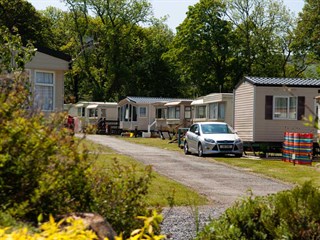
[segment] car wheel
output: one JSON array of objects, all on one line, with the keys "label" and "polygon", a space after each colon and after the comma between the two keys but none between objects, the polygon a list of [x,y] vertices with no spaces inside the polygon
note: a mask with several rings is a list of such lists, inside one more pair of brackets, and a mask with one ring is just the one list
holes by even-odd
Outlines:
[{"label": "car wheel", "polygon": [[198,155],[199,157],[203,157],[203,148],[200,142],[198,145]]},{"label": "car wheel", "polygon": [[235,154],[235,157],[239,158],[242,157],[243,154]]},{"label": "car wheel", "polygon": [[184,145],[184,152],[186,155],[190,154],[189,147],[188,149],[188,144],[185,140]]}]

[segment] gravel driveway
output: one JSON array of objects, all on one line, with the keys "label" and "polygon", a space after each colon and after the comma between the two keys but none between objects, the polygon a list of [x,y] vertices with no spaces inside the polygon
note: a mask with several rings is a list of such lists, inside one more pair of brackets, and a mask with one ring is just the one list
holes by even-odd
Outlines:
[{"label": "gravel driveway", "polygon": [[[103,135],[87,135],[86,138],[98,143],[109,147],[113,149],[118,153],[130,156],[144,164],[153,166],[153,170],[193,189],[205,196],[213,202],[213,205],[204,207],[198,209],[199,212],[198,217],[202,217],[201,221],[203,225],[210,218],[216,217],[224,211],[229,206],[242,196],[246,196],[249,188],[254,195],[265,195],[287,189],[293,186],[288,184],[272,179],[253,174],[243,169],[240,169],[216,162],[210,162],[196,156],[190,155],[184,155],[182,151],[172,151],[130,143],[115,137]],[[192,239],[195,234],[195,228],[194,224],[195,220],[195,210],[187,207],[168,210],[167,208],[164,212],[166,219],[163,224],[164,231],[173,239]],[[193,222],[193,227],[189,226],[190,222]],[[188,228],[194,231],[185,230]],[[182,227],[183,223],[187,226]]]}]

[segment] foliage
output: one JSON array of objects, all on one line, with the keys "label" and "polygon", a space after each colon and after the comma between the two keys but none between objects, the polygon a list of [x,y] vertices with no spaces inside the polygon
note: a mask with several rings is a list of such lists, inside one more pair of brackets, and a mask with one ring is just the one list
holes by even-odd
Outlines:
[{"label": "foliage", "polygon": [[24,44],[30,41],[37,45],[46,46],[50,46],[51,40],[50,36],[51,34],[49,30],[50,23],[47,18],[42,17],[28,1],[20,0],[0,0],[0,27],[6,27],[13,34],[18,33],[21,37]]},{"label": "foliage", "polygon": [[29,87],[28,75],[23,70],[25,61],[29,60],[33,49],[31,45],[28,49],[22,46],[19,35],[12,35],[7,32],[2,32],[1,37],[1,70],[0,101],[0,195],[1,202],[0,209],[9,213],[14,217],[35,221],[36,217],[41,213],[46,215],[72,211],[82,211],[88,209],[91,197],[88,188],[86,172],[90,164],[87,160],[87,152],[79,153],[77,149],[78,141],[71,136],[70,131],[62,127],[65,120],[64,114],[45,115],[33,107],[32,93]]},{"label": "foliage", "polygon": [[[84,223],[81,219],[75,220],[77,219],[70,218],[64,219],[56,223],[52,216],[50,216],[49,221],[44,223],[40,225],[39,230],[41,231],[28,231],[31,230],[25,227],[13,231],[10,227],[0,227],[0,239],[23,240],[50,239],[61,239],[76,240],[80,239],[89,240],[97,239],[96,234],[90,230],[87,230]],[[154,229],[158,228],[162,220],[162,216],[157,214],[154,210],[151,217],[145,217],[141,216],[137,218],[144,221],[144,225],[141,229],[137,229],[132,232],[128,240],[135,240],[142,239],[157,240],[163,239],[166,237],[163,235],[155,235]],[[121,235],[114,239],[119,240],[125,239]]]},{"label": "foliage", "polygon": [[[3,32],[0,46],[3,50],[0,61],[3,65],[1,72],[7,73],[8,69],[13,73],[1,75],[0,94],[0,198],[0,211],[22,220],[36,222],[37,217],[41,214],[45,217],[72,212],[82,212],[93,211],[98,212],[108,219],[110,223],[128,235],[138,224],[134,217],[146,213],[147,207],[145,199],[151,179],[151,171],[150,167],[138,173],[134,167],[125,167],[116,162],[111,170],[92,168],[95,163],[88,158],[88,152],[85,148],[82,152],[78,147],[80,140],[73,136],[69,129],[65,128],[66,114],[62,113],[43,113],[33,107],[32,91],[29,87],[28,75],[23,70],[23,64],[29,51],[22,47],[19,37],[11,36],[8,32]],[[22,63],[18,65],[13,63],[18,60]],[[20,58],[14,58],[12,51]]]},{"label": "foliage", "polygon": [[319,39],[320,29],[318,23],[320,20],[320,5],[319,1],[315,0],[306,0],[303,10],[299,14],[298,23],[296,28],[294,32],[295,33],[293,42],[292,43],[292,49],[294,50],[293,61],[295,62],[295,66],[301,76],[305,70],[308,70],[304,74],[305,77],[310,77],[310,73],[312,74],[311,77],[318,77],[320,73],[315,71],[311,72],[312,68],[315,68],[315,64],[318,65],[320,60],[320,52]]},{"label": "foliage", "polygon": [[230,83],[229,72],[231,72],[232,44],[231,39],[235,39],[232,33],[232,25],[226,20],[226,9],[224,4],[218,0],[213,1],[207,0],[203,0],[188,9],[186,20],[177,28],[177,33],[170,49],[165,55],[166,59],[176,65],[179,73],[185,85],[184,91],[192,97],[200,95],[204,95],[212,92],[227,91],[231,91],[234,85]]},{"label": "foliage", "polygon": [[[32,233],[28,229],[27,227],[15,230],[10,233],[9,234],[10,228],[0,228],[0,239],[25,240],[48,239],[65,239],[76,240],[81,239],[86,240],[97,239],[97,235],[90,230],[86,230],[84,224],[82,220],[77,220],[70,218],[66,220],[62,220],[56,223],[54,219],[51,215],[49,221],[44,223],[40,227],[40,233],[36,232]],[[65,227],[61,227],[65,222],[68,223]]]},{"label": "foliage", "polygon": [[139,221],[134,218],[137,216],[147,214],[146,195],[147,195],[149,186],[152,178],[151,171],[151,166],[147,167],[139,173],[134,165],[128,166],[122,165],[115,159],[111,169],[105,169],[97,166],[93,169],[91,183],[93,189],[95,201],[93,205],[93,211],[98,212],[106,218],[111,223],[116,232],[123,231],[124,236],[128,236],[131,230],[136,228],[139,224]]},{"label": "foliage", "polygon": [[301,186],[298,186],[291,190],[281,192],[276,194],[263,197],[255,197],[251,196],[237,203],[226,211],[219,219],[213,221],[198,235],[197,239],[287,239],[318,239],[320,235],[320,229],[319,225],[320,215],[320,209],[319,205],[320,195],[320,191],[309,182],[307,182]]},{"label": "foliage", "polygon": [[11,34],[9,30],[4,27],[0,27],[0,77],[4,77],[4,74],[9,73],[16,71],[22,71],[24,68],[24,64],[29,61],[34,54],[34,50],[31,44],[27,44],[23,49],[21,43],[21,38],[19,35],[15,35]]},{"label": "foliage", "polygon": [[299,50],[309,55],[312,55],[314,59],[320,60],[320,49],[319,40],[320,28],[318,24],[320,20],[320,5],[319,1],[315,0],[306,0],[304,7],[302,11],[299,15],[298,23],[297,27],[295,31],[295,47]]},{"label": "foliage", "polygon": [[286,69],[291,53],[290,44],[292,40],[292,33],[294,25],[293,17],[284,5],[282,1],[274,0],[233,0],[227,1],[228,11],[228,16],[230,20],[235,28],[235,32],[238,45],[234,52],[238,69],[238,76],[246,75],[268,77],[286,77],[287,74]]},{"label": "foliage", "polygon": [[[128,239],[133,240],[137,240],[142,239],[148,240],[146,239],[156,240],[160,240],[165,238],[165,236],[163,235],[156,235],[154,229],[159,230],[159,225],[162,221],[162,216],[157,214],[156,210],[155,212],[154,210],[152,213],[152,216],[148,217],[141,216],[137,218],[144,221],[144,225],[141,229],[137,229],[132,232],[130,238]],[[121,238],[116,238],[116,240],[121,240]]]},{"label": "foliage", "polygon": [[0,187],[1,209],[10,212],[13,216],[27,218],[34,221],[37,215],[41,213],[47,214],[50,213],[55,214],[63,212],[76,211],[83,211],[88,209],[90,201],[90,192],[88,188],[86,172],[90,165],[87,160],[86,153],[79,153],[77,150],[77,141],[70,133],[68,129],[63,128],[64,115],[57,115],[46,118],[42,113],[32,109],[18,109],[22,106],[27,106],[26,99],[30,94],[23,86],[24,80],[15,79],[10,92],[7,92],[6,87],[1,87],[0,100],[0,117],[1,121],[0,138]]},{"label": "foliage", "polygon": [[[89,100],[98,101],[117,101],[121,96],[126,95],[125,90],[130,83],[132,77],[134,65],[137,61],[136,57],[140,62],[139,49],[139,42],[135,38],[136,32],[139,27],[138,25],[147,21],[150,14],[150,3],[144,0],[126,1],[128,0],[102,2],[104,1],[83,1],[65,0],[70,9],[73,22],[73,50],[72,54],[74,57],[73,68],[70,77],[74,79],[77,86],[73,89],[79,92],[79,99],[89,98]],[[88,13],[90,10],[90,17]]]}]

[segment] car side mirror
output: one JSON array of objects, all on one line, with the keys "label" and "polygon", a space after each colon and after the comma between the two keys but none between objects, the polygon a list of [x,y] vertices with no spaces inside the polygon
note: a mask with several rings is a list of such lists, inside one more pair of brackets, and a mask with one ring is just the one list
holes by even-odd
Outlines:
[{"label": "car side mirror", "polygon": [[196,130],[195,133],[196,135],[200,135],[200,134],[199,130]]}]

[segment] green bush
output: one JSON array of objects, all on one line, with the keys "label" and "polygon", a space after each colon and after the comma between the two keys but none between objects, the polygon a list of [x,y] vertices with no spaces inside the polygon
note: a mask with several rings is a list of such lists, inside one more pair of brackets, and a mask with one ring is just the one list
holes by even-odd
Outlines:
[{"label": "green bush", "polygon": [[[72,218],[64,219],[58,222],[56,222],[51,216],[49,221],[41,224],[37,231],[32,231],[27,227],[22,227],[14,229],[7,227],[2,227],[0,224],[0,240],[19,240],[60,239],[77,240],[81,239],[86,240],[91,240],[98,239],[97,235],[92,230],[88,230],[88,228],[85,224],[81,219],[76,220]],[[141,239],[158,240],[165,239],[165,235],[157,235],[154,231],[159,225],[162,220],[162,216],[153,211],[151,217],[140,216],[136,219],[143,220],[144,224],[137,229],[131,232],[130,237],[126,238],[129,240],[137,240]],[[118,235],[115,240],[124,240],[121,233],[119,237]]]},{"label": "green bush", "polygon": [[303,186],[297,187],[291,190],[285,191],[272,195],[264,197],[255,197],[251,196],[244,200],[238,202],[230,208],[218,219],[213,221],[205,227],[203,231],[198,234],[197,239],[287,239],[297,239],[301,240],[314,239],[320,239],[320,191],[307,181]]},{"label": "green bush", "polygon": [[111,169],[102,169],[97,167],[92,170],[92,175],[91,182],[95,201],[93,211],[98,212],[108,220],[112,225],[116,232],[123,232],[124,236],[127,237],[129,233],[140,225],[140,221],[136,219],[136,216],[144,216],[148,215],[146,200],[146,196],[152,179],[151,170],[150,166],[139,172],[134,165],[128,166],[122,165],[115,159]]},{"label": "green bush", "polygon": [[[32,93],[29,88],[30,83],[26,74],[23,70],[23,64],[32,54],[32,47],[22,47],[18,35],[12,37],[8,32],[0,30],[0,179],[0,211],[19,220],[37,223],[37,218],[41,213],[46,221],[51,213],[53,216],[75,212],[96,212],[104,216],[115,229],[128,235],[137,225],[136,216],[141,215],[145,216],[147,208],[145,199],[151,179],[151,167],[141,172],[136,171],[135,166],[129,167],[122,166],[116,162],[111,170],[100,169],[89,159],[87,150],[80,150],[79,146],[80,140],[74,137],[70,130],[64,127],[66,115],[62,113],[44,114],[33,107]],[[11,219],[3,219],[4,222]]]},{"label": "green bush", "polygon": [[87,153],[78,153],[78,141],[72,137],[68,129],[63,128],[64,118],[63,114],[56,114],[46,117],[41,113],[31,108],[23,108],[17,109],[17,106],[24,106],[27,101],[30,94],[27,88],[23,88],[24,84],[23,79],[16,78],[14,81],[9,83],[11,87],[7,92],[7,85],[0,88],[0,200],[1,198],[0,209],[3,211],[8,211],[12,216],[35,220],[40,213],[46,214],[50,213],[55,214],[63,212],[76,211],[84,211],[89,209],[88,207],[91,200],[86,172],[90,165],[87,159]]}]

